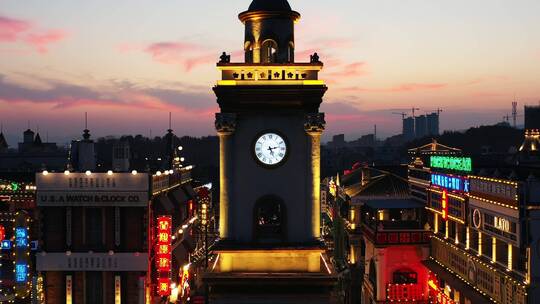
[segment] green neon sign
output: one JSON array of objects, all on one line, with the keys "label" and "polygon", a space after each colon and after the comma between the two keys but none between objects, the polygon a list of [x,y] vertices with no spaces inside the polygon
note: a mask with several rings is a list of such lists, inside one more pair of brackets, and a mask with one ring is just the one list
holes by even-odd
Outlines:
[{"label": "green neon sign", "polygon": [[460,157],[438,156],[431,156],[430,162],[432,168],[437,168],[451,170],[467,172],[472,172],[472,159],[469,157]]}]

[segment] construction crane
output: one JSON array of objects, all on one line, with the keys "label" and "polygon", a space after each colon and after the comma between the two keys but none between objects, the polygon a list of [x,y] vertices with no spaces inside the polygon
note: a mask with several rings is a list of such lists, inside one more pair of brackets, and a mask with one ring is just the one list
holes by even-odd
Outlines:
[{"label": "construction crane", "polygon": [[439,114],[443,112],[443,109],[440,108],[436,108],[438,109],[434,112],[436,112],[439,117],[441,115]]}]

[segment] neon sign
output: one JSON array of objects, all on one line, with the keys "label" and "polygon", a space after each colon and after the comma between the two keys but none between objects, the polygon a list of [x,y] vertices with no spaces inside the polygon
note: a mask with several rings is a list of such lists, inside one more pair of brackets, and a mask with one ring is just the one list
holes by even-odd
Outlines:
[{"label": "neon sign", "polygon": [[506,232],[510,232],[510,221],[504,218],[496,217],[494,217],[494,227],[502,231]]},{"label": "neon sign", "polygon": [[432,168],[437,168],[451,170],[467,172],[472,172],[472,159],[469,157],[460,157],[438,156],[431,156],[430,161]]},{"label": "neon sign", "polygon": [[0,241],[5,239],[5,230],[4,226],[0,225]]},{"label": "neon sign", "polygon": [[15,243],[18,248],[28,247],[28,233],[27,228],[21,227],[17,227],[15,230]]},{"label": "neon sign", "polygon": [[155,260],[158,273],[157,294],[161,296],[168,296],[171,292],[170,284],[171,282],[170,278],[172,254],[171,253],[172,220],[170,216],[162,216],[157,218],[157,230],[155,250],[156,256]]},{"label": "neon sign", "polygon": [[10,240],[2,240],[0,245],[0,249],[4,250],[8,250],[11,249],[12,245]]},{"label": "neon sign", "polygon": [[15,276],[16,282],[20,283],[22,282],[26,282],[27,277],[28,273],[27,268],[28,268],[26,264],[22,264],[16,264],[15,269]]},{"label": "neon sign", "polygon": [[447,190],[443,190],[442,195],[441,201],[442,205],[442,217],[445,222],[448,218],[448,195]]},{"label": "neon sign", "polygon": [[447,189],[462,192],[469,193],[469,180],[464,177],[455,176],[443,174],[431,173],[431,181],[432,185],[435,185]]}]

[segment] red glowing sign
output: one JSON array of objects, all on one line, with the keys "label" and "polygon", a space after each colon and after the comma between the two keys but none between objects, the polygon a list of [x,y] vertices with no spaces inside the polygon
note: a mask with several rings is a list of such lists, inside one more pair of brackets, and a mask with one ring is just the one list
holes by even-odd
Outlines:
[{"label": "red glowing sign", "polygon": [[169,278],[160,278],[158,279],[157,290],[157,294],[161,296],[166,296],[170,295],[171,291],[170,287],[171,285],[171,279]]},{"label": "red glowing sign", "polygon": [[445,222],[448,218],[448,195],[447,190],[443,190],[442,193],[442,197],[441,201],[442,205],[442,217]]},{"label": "red glowing sign", "polygon": [[170,284],[171,260],[172,260],[171,251],[172,220],[170,216],[162,216],[157,219],[157,229],[155,249],[155,260],[158,273],[157,291],[158,295],[163,296],[171,295]]},{"label": "red glowing sign", "polygon": [[0,241],[4,240],[5,238],[5,230],[4,226],[0,225]]}]

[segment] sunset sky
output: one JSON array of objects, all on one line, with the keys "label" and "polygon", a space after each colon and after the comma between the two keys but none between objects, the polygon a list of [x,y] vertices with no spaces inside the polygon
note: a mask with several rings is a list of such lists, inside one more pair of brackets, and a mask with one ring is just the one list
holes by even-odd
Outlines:
[{"label": "sunset sky", "polygon": [[[215,64],[221,51],[233,53],[233,61],[242,61],[243,27],[236,15],[249,7],[249,0],[106,0],[0,0],[0,118],[10,146],[16,146],[29,122],[32,129],[39,127],[42,138],[63,143],[82,135],[84,112],[88,112],[90,130],[94,137],[127,134],[163,135],[168,126],[168,112],[173,111],[173,128],[176,134],[200,136],[214,134],[213,121],[217,106],[211,88],[219,76]],[[329,87],[322,110],[327,114],[327,137],[344,132],[348,141],[371,132],[376,123],[382,137],[401,132],[401,118],[391,112],[401,112],[416,105],[422,114],[442,107],[441,128],[447,130],[500,122],[505,114],[509,114],[514,96],[520,104],[520,113],[524,104],[537,104],[540,96],[540,1],[536,0],[368,0],[290,0],[291,6],[303,15],[296,29],[297,61],[307,61],[310,53],[317,51],[325,65],[322,75]]]}]

